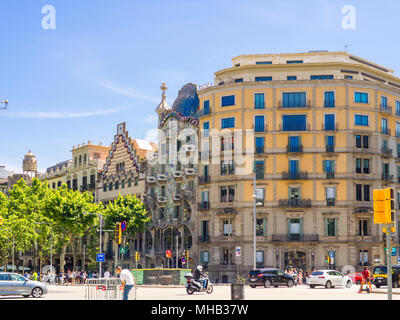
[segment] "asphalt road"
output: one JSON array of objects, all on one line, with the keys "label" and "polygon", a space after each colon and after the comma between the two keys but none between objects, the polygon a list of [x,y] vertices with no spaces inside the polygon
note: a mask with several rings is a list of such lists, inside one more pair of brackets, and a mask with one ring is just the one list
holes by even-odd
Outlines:
[{"label": "asphalt road", "polygon": [[[373,293],[368,295],[365,291],[361,294],[357,293],[359,286],[354,285],[350,288],[345,288],[337,287],[330,289],[319,287],[312,289],[304,285],[291,288],[284,287],[272,288],[258,287],[254,289],[246,286],[245,291],[245,299],[248,300],[387,300],[386,288],[377,289],[373,288]],[[214,291],[212,294],[202,293],[195,293],[190,296],[187,294],[184,287],[138,287],[136,291],[136,296],[137,300],[230,300],[230,286],[214,286]],[[0,297],[0,301],[5,300],[85,300],[85,290],[84,286],[59,286],[49,285],[49,293],[38,299],[16,296]],[[400,289],[393,289],[393,300],[400,300]],[[130,299],[134,299],[135,293],[133,288],[130,295]]]}]

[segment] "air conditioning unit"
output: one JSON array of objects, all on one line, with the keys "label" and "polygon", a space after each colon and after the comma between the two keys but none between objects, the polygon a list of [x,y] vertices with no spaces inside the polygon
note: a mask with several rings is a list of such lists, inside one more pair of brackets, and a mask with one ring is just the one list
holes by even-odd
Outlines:
[{"label": "air conditioning unit", "polygon": [[194,168],[185,168],[185,173],[188,175],[192,175],[196,174],[197,170]]}]

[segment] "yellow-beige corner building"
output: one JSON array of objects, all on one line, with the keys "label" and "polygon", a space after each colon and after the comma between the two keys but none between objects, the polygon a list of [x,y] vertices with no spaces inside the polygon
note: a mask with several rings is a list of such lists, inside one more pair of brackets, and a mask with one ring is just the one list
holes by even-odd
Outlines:
[{"label": "yellow-beige corner building", "polygon": [[[216,145],[210,142],[210,154],[219,155],[220,159],[202,162],[199,169],[198,212],[199,250],[200,262],[206,264],[213,280],[231,281],[237,272],[243,274],[254,268],[254,255],[257,267],[298,268],[305,270],[317,268],[341,269],[349,265],[357,269],[380,262],[385,263],[383,234],[380,226],[373,223],[372,190],[391,186],[399,190],[400,172],[400,79],[394,76],[392,70],[345,52],[314,51],[309,53],[242,55],[232,59],[233,66],[216,72],[214,83],[200,87],[199,128],[203,139],[216,136],[213,131],[254,130],[254,135],[242,141],[235,136],[218,136]],[[247,173],[237,174],[242,165],[230,160],[241,144],[245,154]],[[256,255],[253,254],[254,192],[256,196]],[[256,193],[253,186],[253,166],[256,176]]]}]

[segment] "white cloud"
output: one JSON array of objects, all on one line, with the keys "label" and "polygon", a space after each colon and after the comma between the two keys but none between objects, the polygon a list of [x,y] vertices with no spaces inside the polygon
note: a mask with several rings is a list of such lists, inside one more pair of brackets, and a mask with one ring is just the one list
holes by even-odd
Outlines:
[{"label": "white cloud", "polygon": [[137,92],[135,89],[127,87],[123,87],[107,82],[101,81],[103,82],[97,82],[97,85],[108,90],[115,92],[119,94],[133,98],[135,98],[157,103],[160,102],[161,98],[151,97],[142,94]]},{"label": "white cloud", "polygon": [[14,113],[5,113],[1,115],[11,118],[24,118],[47,119],[56,119],[75,118],[90,117],[110,114],[115,113],[127,108],[125,107],[120,107],[118,108],[114,108],[94,111],[82,112],[46,112],[48,111],[40,112],[33,112],[25,111]]}]

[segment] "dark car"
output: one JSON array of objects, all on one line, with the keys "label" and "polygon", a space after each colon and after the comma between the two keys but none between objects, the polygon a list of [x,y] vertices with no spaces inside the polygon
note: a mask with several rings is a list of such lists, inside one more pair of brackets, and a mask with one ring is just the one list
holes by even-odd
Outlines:
[{"label": "dark car", "polygon": [[261,269],[251,270],[248,276],[248,281],[251,288],[254,288],[258,286],[263,286],[267,288],[273,286],[273,287],[284,286],[292,287],[295,285],[295,281],[293,277],[286,274],[280,270],[275,268],[270,268],[266,269]]}]

